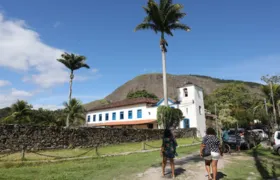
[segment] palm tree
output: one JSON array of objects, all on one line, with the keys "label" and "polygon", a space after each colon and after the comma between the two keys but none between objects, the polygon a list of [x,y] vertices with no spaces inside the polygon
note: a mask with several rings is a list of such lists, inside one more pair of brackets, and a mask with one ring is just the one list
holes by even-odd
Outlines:
[{"label": "palm tree", "polygon": [[141,24],[137,25],[134,31],[143,30],[152,30],[156,33],[160,32],[161,35],[160,40],[160,46],[162,54],[162,58],[163,80],[164,103],[167,107],[168,104],[166,75],[166,56],[167,48],[168,44],[164,36],[166,34],[172,36],[173,36],[172,30],[178,30],[178,29],[186,31],[190,31],[190,28],[186,25],[179,22],[179,20],[183,18],[186,14],[180,11],[183,9],[183,5],[179,4],[174,4],[173,5],[172,0],[160,0],[159,4],[153,0],[148,0],[147,6],[143,7],[147,15],[144,19],[144,20]]},{"label": "palm tree", "polygon": [[[86,61],[86,57],[85,56],[81,56],[73,54],[69,54],[65,52],[65,53],[60,56],[63,58],[57,60],[66,66],[70,71],[70,80],[69,97],[69,101],[68,99],[69,105],[71,100],[72,94],[72,85],[74,77],[74,71],[79,69],[82,68],[91,68],[84,62]],[[67,117],[66,124],[67,128],[69,125],[69,115]]]},{"label": "palm tree", "polygon": [[31,109],[32,109],[32,105],[29,105],[26,101],[20,100],[19,99],[16,103],[12,104],[11,109],[12,114],[5,119],[7,121],[14,120],[16,124],[17,123],[20,124],[30,122],[30,116],[32,112]]},{"label": "palm tree", "polygon": [[74,98],[72,99],[71,99],[69,103],[65,102],[63,103],[65,107],[65,111],[69,116],[69,120],[70,120],[72,125],[75,126],[81,125],[84,122],[85,118],[85,110],[81,102],[81,101],[78,100]]}]

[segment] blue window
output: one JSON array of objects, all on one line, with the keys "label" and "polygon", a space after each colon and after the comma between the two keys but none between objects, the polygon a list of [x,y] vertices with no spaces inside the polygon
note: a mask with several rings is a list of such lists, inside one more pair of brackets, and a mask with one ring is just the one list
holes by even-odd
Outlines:
[{"label": "blue window", "polygon": [[105,115],[105,120],[108,121],[109,119],[109,114],[107,112]]},{"label": "blue window", "polygon": [[88,115],[87,122],[90,122],[90,115]]},{"label": "blue window", "polygon": [[99,121],[102,121],[102,114],[99,114]]},{"label": "blue window", "polygon": [[142,118],[142,110],[140,109],[138,110],[137,111],[137,118]]},{"label": "blue window", "polygon": [[131,110],[129,111],[128,112],[128,119],[132,119],[132,110]]},{"label": "blue window", "polygon": [[96,115],[93,115],[93,120],[95,123],[96,119]]},{"label": "blue window", "polygon": [[116,113],[114,113],[116,112],[112,113],[112,120],[116,120]]},{"label": "blue window", "polygon": [[190,128],[189,119],[184,119],[183,122],[183,128]]},{"label": "blue window", "polygon": [[124,119],[124,112],[122,112],[124,111],[120,112],[120,118],[121,120]]}]

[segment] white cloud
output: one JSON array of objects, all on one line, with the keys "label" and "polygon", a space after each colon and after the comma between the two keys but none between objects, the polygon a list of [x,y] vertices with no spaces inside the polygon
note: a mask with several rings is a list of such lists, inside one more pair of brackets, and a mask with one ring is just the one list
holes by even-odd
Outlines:
[{"label": "white cloud", "polygon": [[0,108],[5,108],[3,107],[12,106],[10,105],[14,103],[18,100],[26,100],[32,96],[33,96],[33,94],[29,92],[12,88],[10,92],[8,93],[0,94]]},{"label": "white cloud", "polygon": [[61,22],[58,21],[53,24],[53,28],[56,28],[61,25]]},{"label": "white cloud", "polygon": [[4,17],[0,12],[0,55],[0,66],[22,71],[26,71],[30,75],[25,76],[23,80],[32,82],[41,86],[45,88],[51,87],[57,84],[63,83],[68,81],[68,72],[64,66],[56,61],[64,51],[47,45],[41,41],[38,33],[28,28],[23,20],[8,20],[4,19]]},{"label": "white cloud", "polygon": [[37,109],[41,108],[51,110],[63,109],[65,107],[56,105],[44,104],[35,104],[34,106],[33,104],[33,109]]},{"label": "white cloud", "polygon": [[14,88],[12,88],[11,93],[12,96],[15,97],[28,97],[32,96],[32,93],[26,91],[20,90],[18,90]]},{"label": "white cloud", "polygon": [[6,86],[11,85],[11,82],[10,82],[6,80],[0,80],[0,87],[2,87]]},{"label": "white cloud", "polygon": [[96,73],[100,71],[96,68],[93,68],[92,71],[94,73]]}]

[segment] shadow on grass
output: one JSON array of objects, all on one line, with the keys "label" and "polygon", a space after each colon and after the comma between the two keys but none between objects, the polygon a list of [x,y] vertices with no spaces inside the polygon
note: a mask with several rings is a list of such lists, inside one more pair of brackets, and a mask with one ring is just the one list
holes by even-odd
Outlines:
[{"label": "shadow on grass", "polygon": [[217,172],[217,180],[222,179],[226,177],[227,177],[227,175],[221,172]]},{"label": "shadow on grass", "polygon": [[268,167],[269,169],[267,160],[265,161],[260,159],[259,155],[260,153],[258,152],[258,148],[254,148],[253,151],[253,155],[255,163],[255,167],[256,166],[258,171],[263,179],[272,178],[276,178],[277,180],[277,177],[275,165],[276,164],[272,163],[272,177],[270,174],[268,169]]}]

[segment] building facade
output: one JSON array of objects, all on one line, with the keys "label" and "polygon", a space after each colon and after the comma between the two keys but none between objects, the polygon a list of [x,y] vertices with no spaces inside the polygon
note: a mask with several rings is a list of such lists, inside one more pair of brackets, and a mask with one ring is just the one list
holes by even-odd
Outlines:
[{"label": "building facade", "polygon": [[[137,98],[135,99],[128,99],[97,107],[92,109],[87,112],[86,121],[87,126],[103,127],[120,128],[146,128],[155,129],[159,128],[157,121],[157,108],[165,104],[162,98],[159,102],[152,99],[146,98]],[[184,119],[180,123],[179,128],[191,128],[193,127],[198,129],[199,136],[203,136],[205,134],[206,126],[204,108],[203,93],[203,89],[195,85],[191,84],[188,84],[183,87],[178,88],[177,101],[168,98],[168,105],[173,108],[179,108],[183,113]]]}]

